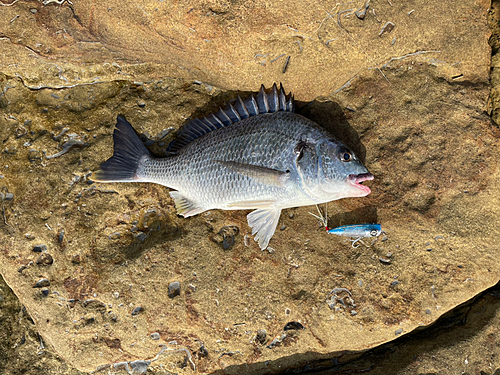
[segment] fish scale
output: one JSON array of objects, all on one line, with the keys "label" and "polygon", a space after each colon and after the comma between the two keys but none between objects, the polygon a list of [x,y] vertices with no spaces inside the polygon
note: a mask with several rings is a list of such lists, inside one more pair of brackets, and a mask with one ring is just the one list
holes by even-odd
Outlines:
[{"label": "fish scale", "polygon": [[113,157],[103,163],[95,175],[95,180],[105,182],[148,182],[160,184],[175,190],[170,192],[180,215],[187,217],[212,209],[257,209],[248,215],[248,222],[261,248],[265,250],[275,231],[282,209],[287,208],[322,203],[347,197],[361,197],[370,193],[370,189],[360,183],[373,178],[366,168],[346,146],[314,122],[293,112],[293,98],[285,96],[282,86],[278,90],[275,84],[270,93],[266,93],[263,86],[256,98],[252,95],[244,101],[239,97],[225,108],[204,118],[192,120],[179,131],[177,137],[167,148],[170,156],[157,159],[146,149],[131,126],[123,117],[119,116],[113,137],[115,145]]}]

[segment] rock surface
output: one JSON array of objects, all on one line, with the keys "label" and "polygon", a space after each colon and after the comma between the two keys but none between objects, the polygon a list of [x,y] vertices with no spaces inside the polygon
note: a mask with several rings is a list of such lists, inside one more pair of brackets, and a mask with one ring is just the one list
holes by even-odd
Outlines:
[{"label": "rock surface", "polygon": [[[174,364],[175,372],[241,373],[241,366],[254,373],[275,373],[337,356],[346,351],[365,350],[434,322],[440,315],[498,282],[500,218],[498,129],[487,116],[489,56],[486,3],[449,1],[431,5],[422,1],[408,3],[372,2],[363,21],[346,10],[362,8],[364,1],[328,9],[310,7],[297,14],[294,2],[210,3],[133,3],[21,2],[1,7],[0,76],[0,138],[3,142],[0,187],[16,197],[4,202],[5,224],[0,227],[0,272],[26,307],[43,339],[78,370],[142,369]],[[178,128],[187,117],[207,114],[241,91],[251,91],[281,80],[287,90],[293,89],[301,113],[323,125],[362,156],[375,179],[370,197],[330,203],[330,225],[379,221],[387,232],[387,240],[353,249],[349,241],[327,235],[303,207],[285,211],[271,245],[273,252],[261,252],[252,239],[247,247],[243,238],[251,235],[243,211],[212,211],[188,219],[178,218],[166,188],[145,184],[92,184],[90,172],[112,154],[112,130],[117,113],[123,113],[139,131],[167,136],[151,142],[153,151],[173,137],[167,127]],[[229,251],[212,240],[222,227],[240,228]],[[53,265],[37,264],[33,245],[44,243],[49,247]],[[42,278],[50,281],[49,295],[42,298],[33,285]],[[168,285],[180,281],[181,295],[168,299]],[[349,290],[338,297],[335,306],[330,302],[335,288]],[[298,322],[304,329],[282,330],[290,322]],[[378,36],[388,20],[396,26]],[[137,316],[130,313],[139,305],[144,309]],[[159,333],[159,340],[151,340],[151,333]],[[284,62],[291,55],[285,74]]]}]

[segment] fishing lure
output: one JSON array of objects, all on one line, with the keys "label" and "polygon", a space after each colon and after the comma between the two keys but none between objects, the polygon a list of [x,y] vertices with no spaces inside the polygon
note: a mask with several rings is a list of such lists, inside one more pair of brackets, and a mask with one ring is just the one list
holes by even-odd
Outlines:
[{"label": "fishing lure", "polygon": [[324,226],[328,234],[334,234],[340,236],[354,238],[351,239],[353,248],[357,248],[359,246],[353,246],[358,242],[362,242],[366,247],[367,245],[363,243],[362,238],[378,238],[382,233],[386,233],[381,229],[381,224],[363,224],[345,225],[333,228],[329,228],[327,222],[327,212],[325,207],[325,216],[323,216],[318,206],[316,205],[317,211],[318,209],[319,216],[312,213],[309,213],[318,219]]}]

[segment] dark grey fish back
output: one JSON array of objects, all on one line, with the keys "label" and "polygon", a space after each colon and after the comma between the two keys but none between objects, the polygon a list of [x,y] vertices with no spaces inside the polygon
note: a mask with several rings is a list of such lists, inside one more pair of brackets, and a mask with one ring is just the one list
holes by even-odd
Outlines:
[{"label": "dark grey fish back", "polygon": [[266,93],[263,85],[255,98],[253,94],[243,101],[239,95],[236,99],[230,101],[227,107],[205,117],[201,119],[193,119],[180,130],[175,140],[168,145],[166,151],[171,154],[175,154],[182,148],[194,140],[206,134],[225,126],[228,126],[247,118],[265,113],[272,113],[280,111],[294,112],[294,101],[291,95],[287,97],[281,84],[279,90],[275,83],[270,92]]}]

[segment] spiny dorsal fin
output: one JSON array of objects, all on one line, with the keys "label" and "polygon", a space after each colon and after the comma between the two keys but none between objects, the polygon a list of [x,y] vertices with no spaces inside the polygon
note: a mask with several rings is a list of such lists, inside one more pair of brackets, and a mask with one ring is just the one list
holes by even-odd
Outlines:
[{"label": "spiny dorsal fin", "polygon": [[271,113],[281,111],[294,112],[294,106],[293,96],[289,94],[287,99],[282,84],[278,90],[276,82],[269,93],[266,93],[264,85],[261,86],[259,93],[255,97],[252,93],[246,100],[242,100],[240,96],[230,102],[225,109],[220,108],[218,112],[209,115],[200,119],[193,119],[182,128],[179,132],[176,139],[169,144],[166,151],[172,154],[177,153],[179,149],[196,139],[210,132],[237,122],[250,117],[265,113]]}]

